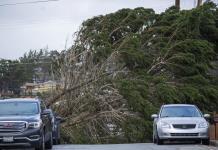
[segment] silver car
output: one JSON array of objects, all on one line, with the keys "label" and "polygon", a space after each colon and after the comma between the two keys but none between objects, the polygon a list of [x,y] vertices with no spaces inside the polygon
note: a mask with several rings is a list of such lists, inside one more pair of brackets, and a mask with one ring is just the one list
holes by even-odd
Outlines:
[{"label": "silver car", "polygon": [[159,145],[163,144],[164,140],[194,140],[200,142],[205,145],[209,145],[209,124],[206,120],[205,118],[209,118],[211,116],[208,114],[202,115],[202,114],[198,108],[194,105],[180,104],[172,104],[168,105],[163,105],[160,110],[159,114],[153,114],[152,117],[154,119],[153,130],[153,142],[158,144]]}]

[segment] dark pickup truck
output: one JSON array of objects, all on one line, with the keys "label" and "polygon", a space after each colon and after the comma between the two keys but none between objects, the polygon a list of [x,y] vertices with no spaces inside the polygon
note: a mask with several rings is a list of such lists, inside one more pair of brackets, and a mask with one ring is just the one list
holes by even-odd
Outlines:
[{"label": "dark pickup truck", "polygon": [[30,147],[34,148],[38,150],[52,149],[53,142],[52,131],[52,122],[49,116],[50,111],[46,109],[45,105],[43,103],[40,99],[34,99],[30,98],[26,99],[22,98],[17,99],[10,99],[0,100],[0,149],[10,147]]}]

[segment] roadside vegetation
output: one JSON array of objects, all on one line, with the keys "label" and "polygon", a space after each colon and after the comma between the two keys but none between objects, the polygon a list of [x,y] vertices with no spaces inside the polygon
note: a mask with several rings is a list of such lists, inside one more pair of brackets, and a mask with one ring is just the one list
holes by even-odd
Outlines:
[{"label": "roadside vegetation", "polygon": [[[218,9],[213,2],[207,2],[203,6],[190,10],[179,10],[175,7],[171,7],[161,14],[157,14],[151,9],[140,8],[132,9],[123,9],[116,12],[103,16],[98,16],[84,21],[79,30],[75,35],[75,42],[70,49],[56,55],[53,63],[55,79],[61,81],[63,85],[62,89],[55,91],[55,94],[48,95],[47,100],[47,104],[55,109],[62,117],[66,118],[67,122],[63,124],[63,142],[70,143],[113,143],[146,142],[151,140],[152,136],[152,121],[150,117],[151,113],[156,113],[162,104],[175,103],[187,103],[196,105],[205,112],[212,113],[218,109]],[[19,61],[26,62],[26,56]],[[7,81],[2,78],[2,82]]]}]

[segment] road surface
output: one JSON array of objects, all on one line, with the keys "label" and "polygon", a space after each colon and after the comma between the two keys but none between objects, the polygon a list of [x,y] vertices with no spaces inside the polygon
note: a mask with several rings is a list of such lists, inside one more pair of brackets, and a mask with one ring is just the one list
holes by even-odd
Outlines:
[{"label": "road surface", "polygon": [[[145,144],[119,144],[97,145],[59,145],[57,146],[55,145],[52,150],[218,150],[218,148],[210,146],[199,145],[191,144],[174,144],[160,145],[162,146],[151,144],[153,143],[147,143]],[[27,150],[34,150],[32,149],[24,149]],[[18,149],[21,150],[25,150],[23,149]]]},{"label": "road surface", "polygon": [[158,145],[151,144],[147,143],[149,144],[126,144],[108,145],[62,145],[54,146],[53,150],[218,150],[218,148],[200,145],[190,144],[189,145],[185,144],[186,145],[171,144],[158,146]]}]

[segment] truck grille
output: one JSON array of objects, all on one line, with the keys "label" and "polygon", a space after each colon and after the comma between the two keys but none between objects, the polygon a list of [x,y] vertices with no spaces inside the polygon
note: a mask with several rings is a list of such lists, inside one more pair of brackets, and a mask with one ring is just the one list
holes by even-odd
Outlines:
[{"label": "truck grille", "polygon": [[179,129],[194,129],[196,126],[196,124],[173,124],[173,127]]},{"label": "truck grille", "polygon": [[0,121],[0,131],[1,133],[8,132],[20,132],[24,131],[27,127],[27,125],[28,127],[27,122],[19,121]]},{"label": "truck grille", "polygon": [[192,137],[197,136],[198,136],[198,133],[171,133],[171,136],[194,136]]}]

